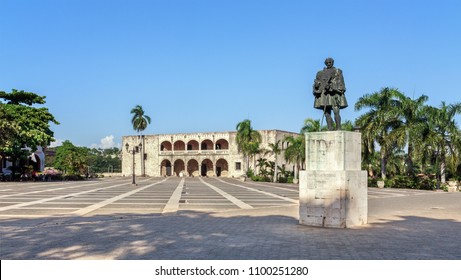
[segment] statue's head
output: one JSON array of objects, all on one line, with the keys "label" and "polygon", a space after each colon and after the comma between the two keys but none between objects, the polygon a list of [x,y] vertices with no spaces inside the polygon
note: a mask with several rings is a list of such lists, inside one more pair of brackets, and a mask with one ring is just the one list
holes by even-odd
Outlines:
[{"label": "statue's head", "polygon": [[324,63],[326,63],[324,64],[328,67],[326,68],[332,68],[334,64],[334,59],[330,57],[328,58],[326,58]]}]

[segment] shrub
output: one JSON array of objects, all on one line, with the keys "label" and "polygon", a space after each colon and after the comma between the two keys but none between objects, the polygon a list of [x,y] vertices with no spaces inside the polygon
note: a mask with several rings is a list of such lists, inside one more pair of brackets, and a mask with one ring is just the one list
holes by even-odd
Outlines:
[{"label": "shrub", "polygon": [[281,183],[287,183],[288,179],[287,181],[287,177],[279,177],[278,182]]},{"label": "shrub", "polygon": [[377,187],[377,182],[378,180],[376,178],[368,177],[368,187]]},{"label": "shrub", "polygon": [[251,179],[252,181],[261,182],[271,182],[270,178],[269,177],[259,176],[252,176]]},{"label": "shrub", "polygon": [[422,175],[415,178],[415,183],[416,189],[427,190],[435,190],[436,188],[436,183],[437,183],[435,179],[432,179],[426,175]]},{"label": "shrub", "polygon": [[386,180],[385,181],[385,186],[391,188],[409,188],[413,189],[416,188],[414,179],[411,177],[400,175],[398,175]]}]

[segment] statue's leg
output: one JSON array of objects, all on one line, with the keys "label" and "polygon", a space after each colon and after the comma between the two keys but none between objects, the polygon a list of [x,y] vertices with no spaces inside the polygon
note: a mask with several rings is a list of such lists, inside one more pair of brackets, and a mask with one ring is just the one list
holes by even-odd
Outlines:
[{"label": "statue's leg", "polygon": [[328,127],[328,130],[332,131],[333,130],[334,130],[332,117],[331,116],[331,107],[327,107],[325,110],[325,115]]},{"label": "statue's leg", "polygon": [[336,130],[341,130],[341,123],[340,110],[339,106],[333,106],[334,115],[336,124]]}]

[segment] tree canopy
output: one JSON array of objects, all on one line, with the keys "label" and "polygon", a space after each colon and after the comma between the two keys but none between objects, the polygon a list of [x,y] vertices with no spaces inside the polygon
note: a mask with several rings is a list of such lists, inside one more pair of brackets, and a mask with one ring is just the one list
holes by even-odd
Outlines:
[{"label": "tree canopy", "polygon": [[365,95],[359,99],[355,105],[356,110],[369,109],[357,118],[356,123],[361,129],[363,144],[363,161],[369,170],[369,174],[374,174],[374,170],[376,158],[376,151],[380,152],[381,178],[386,179],[389,172],[393,175],[399,174],[415,178],[416,172],[424,176],[435,174],[439,185],[445,183],[447,167],[449,169],[451,177],[461,177],[461,131],[455,121],[455,116],[461,113],[461,103],[447,105],[444,101],[439,107],[433,107],[426,104],[428,97],[424,95],[414,99],[407,97],[396,88],[384,88],[374,93]]},{"label": "tree canopy", "polygon": [[142,106],[138,105],[137,105],[131,110],[131,114],[133,114],[131,122],[132,122],[133,128],[135,130],[139,133],[145,130],[147,127],[151,122],[151,118],[145,114],[144,110],[143,110]]},{"label": "tree canopy", "polygon": [[251,120],[246,119],[236,125],[236,130],[237,128],[236,140],[238,148],[247,159],[247,169],[249,166],[249,158],[253,157],[261,151],[259,147],[261,142],[261,136],[259,132],[253,129],[251,125]]},{"label": "tree canopy", "polygon": [[46,107],[36,107],[32,105],[45,103],[45,96],[40,96],[31,92],[20,91],[13,89],[10,94],[0,90],[0,99],[7,103],[0,102],[0,131],[2,135],[0,142],[0,155],[10,157],[13,164],[13,169],[15,169],[15,164],[16,160],[23,156],[27,156],[27,149],[35,150],[39,146],[48,146],[54,139],[54,134],[50,127],[50,123],[59,124],[59,123]]},{"label": "tree canopy", "polygon": [[56,148],[56,154],[54,163],[54,167],[65,172],[66,174],[73,175],[77,175],[83,173],[87,167],[88,148],[75,146],[69,141],[67,140],[62,143],[62,145]]}]

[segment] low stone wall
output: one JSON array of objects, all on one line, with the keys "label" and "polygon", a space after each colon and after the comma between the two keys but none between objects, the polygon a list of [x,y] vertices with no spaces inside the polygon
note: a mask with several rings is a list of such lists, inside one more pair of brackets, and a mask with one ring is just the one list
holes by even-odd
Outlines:
[{"label": "low stone wall", "polygon": [[123,176],[122,173],[110,173],[107,172],[103,173],[98,173],[98,175],[105,177],[121,177]]}]

